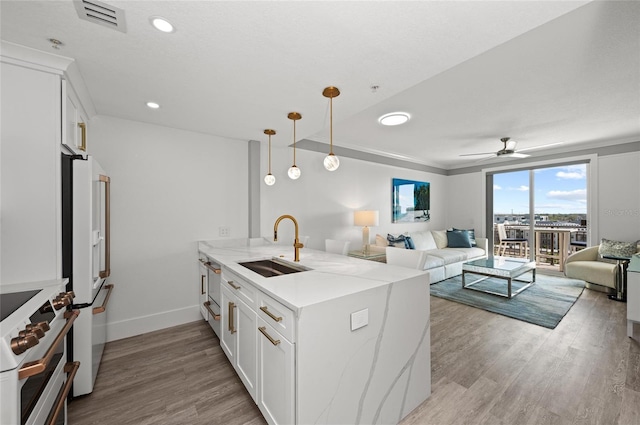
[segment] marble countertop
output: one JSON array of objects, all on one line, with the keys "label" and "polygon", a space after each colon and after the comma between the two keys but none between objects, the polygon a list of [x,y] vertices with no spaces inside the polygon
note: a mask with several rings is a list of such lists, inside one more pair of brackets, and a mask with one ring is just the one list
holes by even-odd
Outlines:
[{"label": "marble countertop", "polygon": [[[300,262],[293,262],[294,246],[274,244],[262,238],[221,241],[199,241],[198,246],[199,251],[224,267],[236,273],[266,293],[296,312],[307,306],[327,301],[396,282],[427,273],[422,271],[339,255],[306,248],[300,249]],[[238,264],[240,262],[274,258],[296,265],[296,264],[311,269],[307,271],[266,278]]]}]

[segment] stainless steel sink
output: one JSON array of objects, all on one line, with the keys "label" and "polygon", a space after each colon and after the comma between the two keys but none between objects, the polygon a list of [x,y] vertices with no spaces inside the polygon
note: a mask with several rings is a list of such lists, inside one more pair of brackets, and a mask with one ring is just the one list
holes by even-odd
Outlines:
[{"label": "stainless steel sink", "polygon": [[261,260],[238,263],[244,267],[249,269],[259,274],[264,277],[271,277],[306,271],[310,269],[297,265],[293,266],[283,262],[281,262],[276,259],[267,259],[265,260]]}]

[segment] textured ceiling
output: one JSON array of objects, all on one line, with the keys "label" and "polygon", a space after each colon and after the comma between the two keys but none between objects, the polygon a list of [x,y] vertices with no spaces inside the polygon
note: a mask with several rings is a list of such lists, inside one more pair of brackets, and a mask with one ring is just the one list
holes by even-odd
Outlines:
[{"label": "textured ceiling", "polygon": [[[497,151],[501,146],[499,138],[508,135],[519,142],[519,149],[563,141],[562,149],[640,140],[640,2],[530,1],[317,2],[311,1],[106,1],[125,11],[126,34],[79,19],[72,1],[0,1],[1,39],[75,59],[97,113],[244,140],[264,140],[263,128],[276,128],[273,144],[288,145],[293,138],[287,112],[298,111],[304,118],[297,123],[297,136],[328,143],[328,100],[321,95],[324,87],[335,84],[343,93],[334,100],[334,145],[380,153],[450,169],[470,164],[478,158],[461,158],[459,154]],[[377,122],[378,115],[400,109],[413,114],[408,125],[382,128]],[[165,16],[178,28],[174,34],[163,34],[150,27],[149,16]],[[47,39],[53,37],[65,43],[60,50],[52,50]],[[144,102],[152,99],[163,105],[157,112],[147,109]]]}]

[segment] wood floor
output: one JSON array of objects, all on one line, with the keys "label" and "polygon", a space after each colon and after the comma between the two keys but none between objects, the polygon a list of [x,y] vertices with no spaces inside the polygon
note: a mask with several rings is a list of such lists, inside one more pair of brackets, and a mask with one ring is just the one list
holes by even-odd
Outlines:
[{"label": "wood floor", "polygon": [[[402,425],[426,424],[443,425],[455,424],[512,425],[573,424],[640,425],[640,326],[636,325],[633,339],[626,337],[626,304],[608,300],[605,294],[586,290],[556,329],[551,330],[431,296],[432,322],[432,396],[403,420]],[[94,392],[69,403],[69,425],[116,425],[265,424],[264,420],[221,350],[218,340],[205,322],[196,322],[107,344]]]}]

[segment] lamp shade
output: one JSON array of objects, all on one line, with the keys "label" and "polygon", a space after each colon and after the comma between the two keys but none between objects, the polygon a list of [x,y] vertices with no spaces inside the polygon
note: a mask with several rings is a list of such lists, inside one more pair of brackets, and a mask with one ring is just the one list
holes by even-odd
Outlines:
[{"label": "lamp shade", "polygon": [[354,211],[354,225],[359,226],[378,226],[379,222],[379,211],[375,210],[364,210],[360,211]]}]

